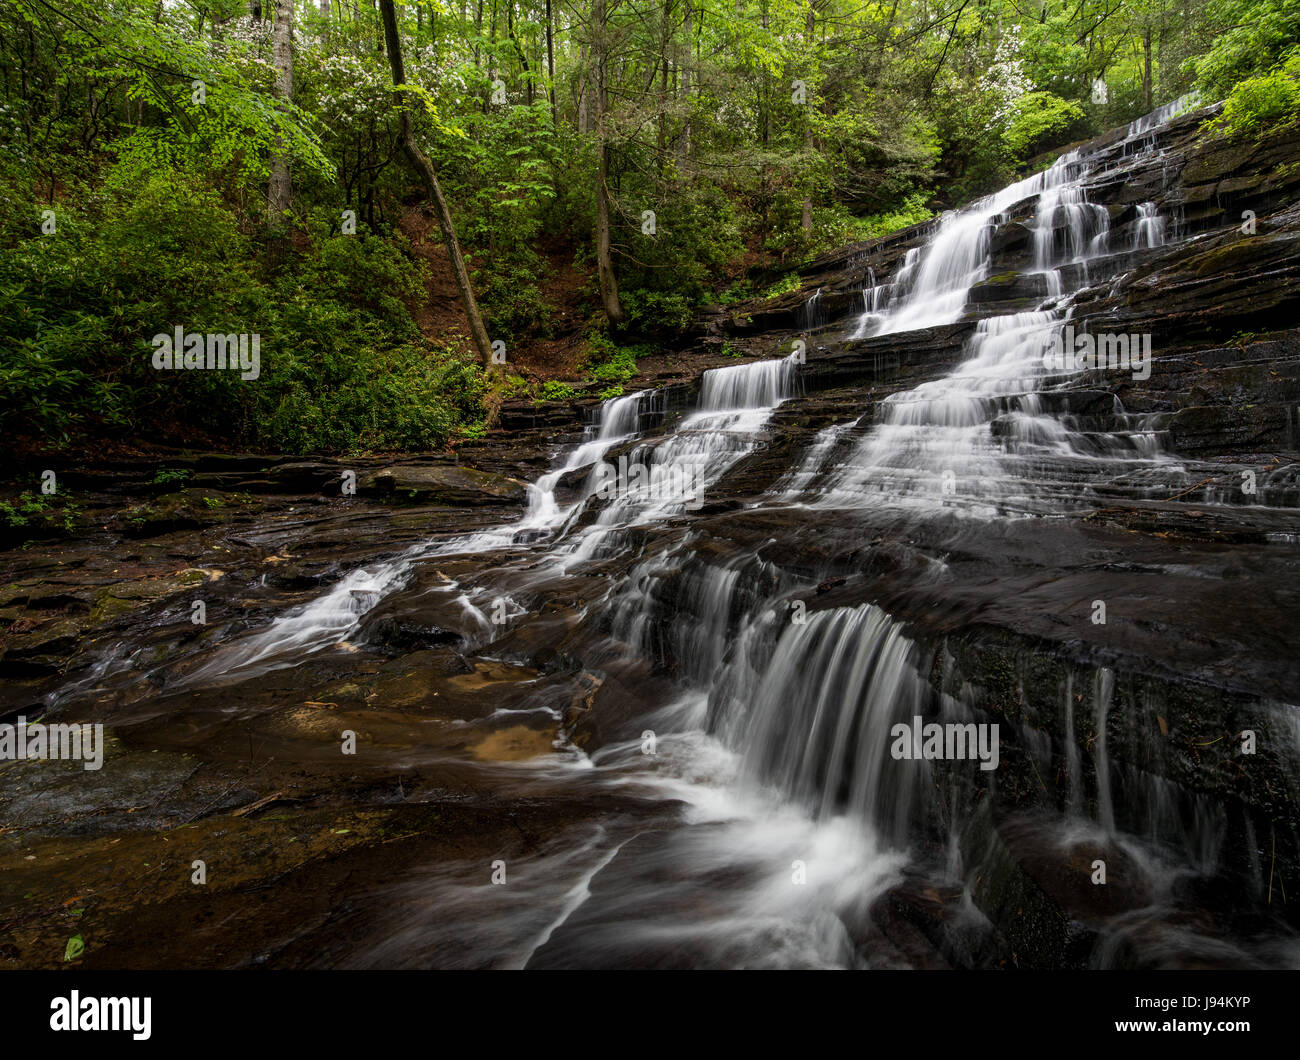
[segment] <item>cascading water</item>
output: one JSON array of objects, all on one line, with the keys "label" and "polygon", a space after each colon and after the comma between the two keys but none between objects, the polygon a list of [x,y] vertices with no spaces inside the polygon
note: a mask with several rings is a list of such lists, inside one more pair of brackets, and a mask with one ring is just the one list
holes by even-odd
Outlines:
[{"label": "cascading water", "polygon": [[1165,221],[1159,215],[1157,207],[1154,203],[1144,203],[1137,206],[1138,216],[1134,229],[1133,250],[1162,246],[1165,241]]},{"label": "cascading water", "polygon": [[[980,514],[1040,513],[1090,501],[1088,482],[1102,472],[1115,479],[1157,463],[1177,476],[1177,466],[1161,456],[1159,438],[1150,418],[1130,417],[1117,407],[1105,413],[1105,422],[1081,431],[1072,410],[1085,402],[1070,395],[1083,369],[1067,361],[1055,367],[1045,355],[1063,346],[1072,314],[1071,299],[1099,268],[1116,269],[1124,258],[1112,252],[1108,210],[1087,200],[1087,187],[1105,161],[1072,150],[1047,169],[946,217],[917,259],[903,270],[916,278],[895,280],[895,295],[885,312],[864,312],[853,335],[879,336],[957,321],[966,308],[972,289],[991,274],[990,232],[1011,206],[1034,198],[1033,274],[1044,279],[1040,307],[981,319],[967,347],[967,356],[949,375],[887,398],[877,409],[877,425],[839,467],[808,469],[787,484],[787,500],[808,492],[824,507],[853,507],[867,502],[925,508],[954,507]],[[1140,208],[1134,231],[1134,247],[1155,247],[1164,241],[1164,225],[1153,205]],[[1154,151],[1155,121],[1133,123],[1122,150]]]},{"label": "cascading water", "polygon": [[[665,519],[702,504],[704,493],[740,458],[753,449],[774,407],[795,393],[797,370],[795,356],[714,369],[704,373],[697,411],[685,417],[673,432],[657,443],[640,446],[629,452],[616,480],[610,480],[613,495],[593,526],[579,535],[566,561],[568,565],[606,555],[621,547],[621,531],[639,522]],[[622,474],[624,466],[641,475]]]},{"label": "cascading water", "polygon": [[862,315],[850,339],[859,339],[868,333],[882,319],[894,285],[878,283],[874,269],[867,267],[868,281],[862,292],[864,306]]},{"label": "cascading water", "polygon": [[[326,593],[262,630],[220,649],[214,657],[185,676],[186,684],[240,679],[296,662],[301,656],[344,642],[368,611],[405,582],[414,562],[433,556],[488,551],[509,547],[519,540],[545,538],[562,526],[586,496],[561,509],[556,500],[555,489],[564,474],[597,462],[607,450],[638,433],[642,417],[661,397],[650,392],[640,392],[604,401],[593,434],[569,452],[563,464],[529,487],[529,508],[522,521],[471,535],[418,544],[388,562],[352,571]],[[457,591],[456,583],[448,583],[446,592]]]},{"label": "cascading water", "polygon": [[871,332],[872,336],[915,330],[952,323],[960,318],[973,285],[989,277],[990,241],[995,222],[1011,205],[1077,181],[1078,159],[1075,151],[1060,157],[1050,168],[1011,185],[963,209],[945,214],[929,243],[914,262],[906,260],[901,274],[895,281],[891,309]]},{"label": "cascading water", "polygon": [[[614,496],[594,524],[565,534],[573,519],[608,481],[592,471],[578,499],[561,508],[554,491],[565,474],[599,463],[607,451],[639,434],[642,418],[662,397],[645,391],[603,402],[593,435],[568,452],[562,465],[529,487],[529,509],[521,521],[479,533],[417,545],[386,563],[353,571],[324,595],[260,631],[225,647],[185,677],[186,684],[231,680],[291,664],[302,656],[344,642],[365,615],[387,595],[404,584],[415,562],[437,556],[508,549],[519,541],[558,539],[554,550],[564,568],[618,545],[613,532],[636,522],[683,511],[753,445],[772,408],[794,393],[796,372],[793,356],[710,370],[702,380],[699,411],[688,416],[662,445],[633,450],[632,461],[646,460],[645,475],[615,483]],[[458,591],[453,582],[444,591]]]},{"label": "cascading water", "polygon": [[[912,790],[893,770],[888,744],[891,724],[919,713],[924,698],[911,643],[887,614],[874,607],[816,612],[801,624],[779,623],[773,612],[752,623],[738,639],[732,661],[714,687],[715,726],[729,745],[743,749],[743,776],[757,785],[771,784],[818,817],[831,817],[844,808],[865,821],[894,820],[894,838],[902,838]],[[802,734],[798,742],[788,739],[792,729]]]},{"label": "cascading water", "polygon": [[[697,555],[685,515],[740,460],[764,443],[774,409],[799,391],[798,363],[788,357],[710,370],[703,376],[696,408],[657,437],[641,436],[646,414],[661,397],[641,393],[606,401],[595,428],[531,488],[529,509],[520,522],[418,547],[385,564],[354,572],[313,603],[225,649],[190,677],[248,677],[349,637],[366,611],[404,583],[415,564],[436,557],[517,549],[522,555],[485,574],[525,586],[634,556],[583,615],[627,656],[671,667],[680,695],[637,723],[642,739],[609,741],[589,757],[571,745],[541,764],[515,765],[527,782],[657,799],[683,809],[671,828],[617,820],[552,836],[517,873],[510,900],[492,901],[443,865],[405,884],[399,898],[415,910],[386,943],[356,954],[357,965],[391,961],[395,946],[412,965],[470,948],[480,964],[601,966],[633,963],[800,966],[872,965],[870,904],[902,875],[923,818],[943,852],[934,876],[970,885],[956,842],[979,779],[947,780],[941,792],[926,761],[900,761],[891,751],[891,729],[918,716],[966,723],[970,708],[931,689],[927,660],[890,615],[871,604],[800,610],[819,588],[750,553],[719,560]],[[911,249],[887,284],[869,272],[854,337],[869,338],[956,322],[966,311],[971,289],[991,275],[991,232],[1009,209],[1034,199],[1033,265],[1044,286],[1038,307],[981,319],[953,371],[878,403],[874,425],[859,432],[858,419],[826,427],[760,502],[775,508],[808,498],[819,507],[868,514],[893,505],[924,513],[963,503],[968,514],[1051,514],[1083,499],[1088,480],[1161,461],[1155,433],[1115,408],[1086,414],[1104,422],[1083,429],[1074,369],[1050,370],[1043,362],[1052,335],[1071,319],[1071,297],[1112,258],[1108,211],[1087,201],[1095,161],[1074,151],[1049,168],[942,219],[924,247]],[[1092,719],[1076,706],[1073,682],[1064,687],[1066,818],[1093,821],[1109,841],[1122,833],[1106,735],[1114,688],[1107,674],[1092,688]],[[1072,731],[1089,719],[1099,735],[1090,749],[1097,814],[1090,815],[1083,762]],[[1165,235],[1157,211],[1139,208],[1130,251],[1159,246]],[[653,554],[640,555],[635,527],[681,525],[680,537]],[[1152,150],[1162,116],[1134,123],[1119,151],[1130,155]],[[1206,867],[1219,855],[1209,823],[1184,838]],[[561,479],[592,468],[570,504],[555,497]],[[1153,810],[1153,831],[1168,836],[1168,803]],[[817,295],[805,307],[805,327],[822,324]],[[452,582],[446,589],[476,607],[466,589]],[[656,752],[645,753],[644,733],[654,735]]]},{"label": "cascading water", "polygon": [[809,331],[814,330],[826,322],[821,307],[821,291],[819,287],[810,298],[802,306],[800,315],[801,325],[804,329]]}]

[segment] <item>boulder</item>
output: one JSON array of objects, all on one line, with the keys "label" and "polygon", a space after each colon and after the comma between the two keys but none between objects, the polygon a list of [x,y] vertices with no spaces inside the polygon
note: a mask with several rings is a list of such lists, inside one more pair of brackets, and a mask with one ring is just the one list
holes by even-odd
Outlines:
[{"label": "boulder", "polygon": [[363,495],[403,502],[426,504],[433,503],[456,507],[470,507],[492,505],[521,505],[526,502],[527,485],[520,480],[459,465],[395,465],[362,474],[358,481],[358,492]]}]

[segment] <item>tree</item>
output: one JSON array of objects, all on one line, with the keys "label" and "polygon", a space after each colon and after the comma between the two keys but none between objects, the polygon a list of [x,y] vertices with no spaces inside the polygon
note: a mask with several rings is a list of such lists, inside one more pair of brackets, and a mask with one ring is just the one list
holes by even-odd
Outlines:
[{"label": "tree", "polygon": [[[815,0],[808,0],[805,25],[807,54],[811,55],[815,46],[816,12]],[[812,236],[812,203],[810,195],[805,194],[802,205],[801,228],[805,239]],[[805,137],[804,141],[807,152],[811,156],[814,146],[813,130],[811,117],[813,104],[810,99],[804,106],[809,116],[805,128]]]},{"label": "tree", "polygon": [[[278,100],[287,103],[291,101],[293,86],[293,64],[292,41],[294,8],[293,0],[274,0],[272,40],[273,65],[275,70],[274,92]],[[291,204],[292,190],[287,154],[281,140],[277,138],[277,150],[272,159],[267,202],[268,220],[273,224],[280,222]]]},{"label": "tree", "polygon": [[386,46],[393,79],[395,104],[399,114],[399,133],[403,154],[422,183],[433,205],[451,263],[462,304],[468,319],[474,344],[485,365],[492,365],[492,347],[473,290],[448,205],[431,162],[415,142],[409,113],[403,91],[406,81],[401,46],[393,0],[380,0]]},{"label": "tree", "polygon": [[623,311],[611,254],[611,225],[608,183],[609,164],[608,89],[608,34],[606,0],[594,0],[592,17],[596,83],[596,129],[597,171],[596,194],[597,213],[596,222],[596,249],[598,277],[604,312],[610,324],[617,325],[623,321]]}]

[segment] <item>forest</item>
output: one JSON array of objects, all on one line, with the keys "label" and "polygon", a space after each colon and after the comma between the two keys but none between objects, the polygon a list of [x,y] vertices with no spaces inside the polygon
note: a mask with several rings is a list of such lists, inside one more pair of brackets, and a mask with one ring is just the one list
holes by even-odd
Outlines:
[{"label": "forest", "polygon": [[[1191,92],[1226,101],[1222,134],[1249,137],[1263,126],[1294,121],[1300,96],[1300,2],[1289,0],[423,0],[4,0],[0,5],[0,128],[0,430],[21,449],[149,442],[298,454],[441,449],[489,429],[503,400],[618,396],[646,353],[679,343],[702,309],[793,290],[796,270],[820,253],[920,223],[1047,163],[1053,152]],[[260,342],[260,373],[156,371],[152,340],[177,330]]]}]

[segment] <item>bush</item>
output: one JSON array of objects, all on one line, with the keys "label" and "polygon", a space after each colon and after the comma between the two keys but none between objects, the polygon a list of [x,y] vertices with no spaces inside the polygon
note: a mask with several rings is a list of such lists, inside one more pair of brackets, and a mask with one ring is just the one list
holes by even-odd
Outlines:
[{"label": "bush", "polygon": [[[481,416],[484,385],[479,368],[451,350],[432,347],[423,339],[406,305],[424,294],[425,266],[410,256],[403,238],[329,236],[327,221],[311,220],[307,248],[271,269],[220,197],[182,174],[164,172],[98,201],[60,204],[55,234],[25,233],[0,258],[0,425],[60,440],[95,427],[165,438],[206,438],[291,452],[437,447],[461,424]],[[259,335],[262,372],[256,380],[241,380],[237,371],[154,371],[150,338],[179,326],[187,331]]]},{"label": "bush", "polygon": [[0,538],[13,540],[23,536],[12,532],[21,530],[49,533],[71,533],[75,531],[80,507],[68,494],[48,495],[24,491],[12,501],[0,500]]},{"label": "bush", "polygon": [[1003,140],[1009,153],[1017,163],[1022,163],[1032,156],[1068,142],[1076,134],[1082,131],[1086,122],[1086,113],[1078,103],[1062,99],[1049,92],[1028,92],[1014,100],[1009,114]]},{"label": "bush", "polygon": [[651,349],[645,346],[618,347],[606,335],[594,334],[587,338],[588,352],[584,365],[591,379],[595,381],[622,384],[627,382],[637,373],[637,358],[649,354]]},{"label": "bush", "polygon": [[863,218],[859,225],[860,239],[876,239],[930,219],[934,216],[933,211],[926,207],[926,194],[918,192],[908,197],[900,209]]},{"label": "bush", "polygon": [[1238,137],[1256,133],[1270,127],[1295,121],[1300,114],[1300,47],[1290,53],[1288,59],[1262,76],[1248,78],[1235,86],[1225,102],[1224,108],[1216,124],[1231,137]]},{"label": "bush", "polygon": [[1227,97],[1241,81],[1260,77],[1278,65],[1300,37],[1300,4],[1295,0],[1211,0],[1209,8],[1215,27],[1213,42],[1207,53],[1189,58],[1187,66],[1195,72],[1198,86],[1209,100]]},{"label": "bush", "polygon": [[570,401],[579,397],[580,392],[566,383],[558,381],[548,381],[543,386],[541,392],[541,399],[545,401]]}]

